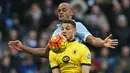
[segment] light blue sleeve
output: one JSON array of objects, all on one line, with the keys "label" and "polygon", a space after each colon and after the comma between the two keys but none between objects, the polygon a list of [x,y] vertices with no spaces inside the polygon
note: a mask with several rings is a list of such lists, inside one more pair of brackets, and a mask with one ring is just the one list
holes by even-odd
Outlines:
[{"label": "light blue sleeve", "polygon": [[76,35],[83,39],[85,42],[86,40],[86,39],[88,35],[92,35],[91,34],[81,22],[76,22]]},{"label": "light blue sleeve", "polygon": [[52,37],[58,34],[61,34],[61,26],[59,24],[57,28],[52,35]]}]

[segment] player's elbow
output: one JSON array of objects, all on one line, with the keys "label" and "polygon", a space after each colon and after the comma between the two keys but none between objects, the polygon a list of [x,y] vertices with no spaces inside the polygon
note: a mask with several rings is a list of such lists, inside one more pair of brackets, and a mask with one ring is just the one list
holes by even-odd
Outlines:
[{"label": "player's elbow", "polygon": [[90,35],[86,38],[86,41],[90,44],[94,46],[97,46],[95,45],[96,39],[94,36]]},{"label": "player's elbow", "polygon": [[91,35],[89,35],[86,39],[86,41],[96,47],[102,47],[103,45],[103,40],[102,40],[99,38],[97,38]]}]

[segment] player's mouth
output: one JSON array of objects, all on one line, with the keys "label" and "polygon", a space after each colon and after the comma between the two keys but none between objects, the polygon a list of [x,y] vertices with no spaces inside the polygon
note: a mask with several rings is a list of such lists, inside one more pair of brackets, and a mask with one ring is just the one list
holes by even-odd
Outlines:
[{"label": "player's mouth", "polygon": [[66,39],[66,35],[62,35],[65,37]]},{"label": "player's mouth", "polygon": [[61,18],[65,16],[61,15],[59,17]]}]

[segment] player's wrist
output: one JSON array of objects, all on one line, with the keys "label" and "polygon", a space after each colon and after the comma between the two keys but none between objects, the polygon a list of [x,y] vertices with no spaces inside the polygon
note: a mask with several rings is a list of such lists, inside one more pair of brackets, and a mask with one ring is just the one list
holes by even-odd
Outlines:
[{"label": "player's wrist", "polygon": [[106,47],[105,44],[104,40],[103,43],[103,47]]},{"label": "player's wrist", "polygon": [[20,48],[19,51],[22,52],[23,52],[25,46],[24,45],[20,45],[19,48]]}]

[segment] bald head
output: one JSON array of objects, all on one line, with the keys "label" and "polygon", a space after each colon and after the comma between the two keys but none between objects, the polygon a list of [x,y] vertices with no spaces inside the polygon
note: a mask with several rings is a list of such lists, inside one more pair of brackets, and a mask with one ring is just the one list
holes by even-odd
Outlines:
[{"label": "bald head", "polygon": [[73,15],[74,15],[73,9],[72,8],[70,4],[68,3],[64,3],[66,2],[62,3],[58,6],[58,14],[59,20],[71,20]]},{"label": "bald head", "polygon": [[71,5],[69,3],[63,2],[64,3],[60,3],[59,7],[62,6],[72,9]]}]

